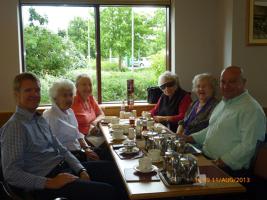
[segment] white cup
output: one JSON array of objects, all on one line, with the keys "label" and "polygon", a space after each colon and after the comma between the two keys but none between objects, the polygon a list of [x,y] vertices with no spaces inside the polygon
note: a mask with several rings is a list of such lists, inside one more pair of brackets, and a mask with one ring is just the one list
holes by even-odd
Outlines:
[{"label": "white cup", "polygon": [[140,171],[145,172],[147,172],[151,170],[152,166],[152,162],[151,158],[147,157],[144,157],[139,159],[139,164],[138,169],[139,167]]},{"label": "white cup", "polygon": [[149,130],[153,128],[154,126],[154,120],[147,120],[147,127]]},{"label": "white cup", "polygon": [[161,151],[158,149],[150,149],[148,153],[148,155],[152,160],[152,162],[155,162],[160,160],[160,155]]},{"label": "white cup", "polygon": [[130,115],[131,117],[131,112],[124,112],[124,119],[129,119]]},{"label": "white cup", "polygon": [[142,111],[142,117],[145,118],[151,118],[151,113],[147,111]]},{"label": "white cup", "polygon": [[120,119],[118,117],[114,116],[110,119],[112,125],[113,124],[119,124]]},{"label": "white cup", "polygon": [[117,129],[113,131],[112,135],[113,139],[122,139],[123,135],[123,130],[121,129]]},{"label": "white cup", "polygon": [[125,111],[120,111],[120,119],[124,119],[124,115]]}]

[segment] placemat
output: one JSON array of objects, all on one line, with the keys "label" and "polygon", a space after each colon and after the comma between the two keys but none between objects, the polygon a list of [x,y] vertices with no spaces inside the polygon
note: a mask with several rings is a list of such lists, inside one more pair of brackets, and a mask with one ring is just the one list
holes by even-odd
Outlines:
[{"label": "placemat", "polygon": [[126,154],[119,151],[121,150],[117,149],[114,149],[114,150],[119,157],[119,158],[123,160],[124,159],[135,159],[143,157],[144,155],[143,151],[141,151],[141,150],[136,153],[130,154]]},{"label": "placemat", "polygon": [[135,171],[135,169],[131,168],[125,168],[124,171],[125,180],[128,182],[145,182],[160,181],[160,179],[159,175],[155,171],[148,173],[143,173]]}]

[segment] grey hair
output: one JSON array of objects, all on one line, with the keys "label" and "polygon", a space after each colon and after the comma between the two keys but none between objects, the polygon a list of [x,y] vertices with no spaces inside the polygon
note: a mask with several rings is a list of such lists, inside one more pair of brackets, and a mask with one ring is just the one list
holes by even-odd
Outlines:
[{"label": "grey hair", "polygon": [[197,82],[201,80],[207,80],[211,86],[213,90],[213,96],[217,95],[218,89],[218,82],[216,78],[211,74],[207,73],[201,73],[203,74],[199,74],[195,75],[192,81],[192,91],[195,92],[196,92],[197,88]]},{"label": "grey hair", "polygon": [[223,69],[222,73],[220,74],[222,75],[224,71],[229,70],[227,69],[231,69],[234,70],[239,71],[240,75],[240,79],[244,82],[246,82],[246,78],[244,74],[244,71],[242,67],[236,66],[232,65],[234,66],[229,66]]},{"label": "grey hair", "polygon": [[62,89],[71,90],[73,92],[73,96],[75,94],[76,90],[74,83],[71,81],[66,79],[62,79],[60,80],[59,80],[53,83],[49,90],[49,95],[52,102],[53,103],[55,103],[55,98],[57,97],[58,93],[59,90]]},{"label": "grey hair", "polygon": [[178,76],[174,73],[169,71],[166,71],[160,75],[158,79],[158,86],[160,86],[167,82],[175,81],[177,89],[178,88],[180,87],[179,79]]},{"label": "grey hair", "polygon": [[89,79],[92,84],[92,79],[89,75],[84,73],[85,74],[79,74],[76,78],[75,84],[77,88],[79,82],[81,78],[85,78]]}]

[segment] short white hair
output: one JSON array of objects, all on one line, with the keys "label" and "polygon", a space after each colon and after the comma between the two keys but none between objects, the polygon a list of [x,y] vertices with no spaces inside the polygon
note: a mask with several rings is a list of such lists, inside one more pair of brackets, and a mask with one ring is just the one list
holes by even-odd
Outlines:
[{"label": "short white hair", "polygon": [[179,80],[178,76],[174,73],[169,71],[165,71],[164,73],[159,76],[158,82],[158,86],[160,86],[166,83],[167,82],[175,81],[177,88],[181,87],[180,86]]},{"label": "short white hair", "polygon": [[84,73],[85,74],[79,74],[76,78],[75,84],[76,86],[77,87],[81,78],[88,78],[86,79],[90,80],[90,81],[92,85],[92,79],[89,75]]},{"label": "short white hair", "polygon": [[218,89],[218,82],[217,80],[212,74],[208,73],[201,73],[203,74],[199,74],[195,75],[192,81],[192,91],[195,92],[196,92],[197,88],[197,82],[203,80],[207,80],[211,86],[213,90],[213,96],[217,95]]},{"label": "short white hair", "polygon": [[52,102],[53,103],[55,103],[55,98],[57,97],[58,93],[58,91],[62,89],[71,90],[73,92],[73,96],[75,94],[76,90],[76,89],[73,82],[67,79],[62,79],[60,80],[59,80],[53,83],[49,90],[49,95]]}]

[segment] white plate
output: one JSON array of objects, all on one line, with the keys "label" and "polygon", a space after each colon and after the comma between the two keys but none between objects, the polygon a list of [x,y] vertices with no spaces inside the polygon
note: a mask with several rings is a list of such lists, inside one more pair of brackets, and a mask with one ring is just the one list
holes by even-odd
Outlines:
[{"label": "white plate", "polygon": [[123,140],[127,138],[128,137],[124,135],[120,138],[114,138],[112,137],[113,140]]},{"label": "white plate", "polygon": [[133,151],[129,152],[126,151],[126,148],[123,147],[119,149],[120,152],[126,154],[133,154],[139,152],[139,148],[135,147],[134,146]]},{"label": "white plate", "polygon": [[158,135],[158,133],[154,131],[152,132],[153,131],[149,131],[145,133],[142,134],[145,136],[149,136],[149,137]]},{"label": "white plate", "polygon": [[140,170],[139,166],[138,165],[134,167],[135,170],[142,173],[149,173],[157,170],[158,168],[154,165],[152,165],[150,169],[146,171],[144,171]]}]

